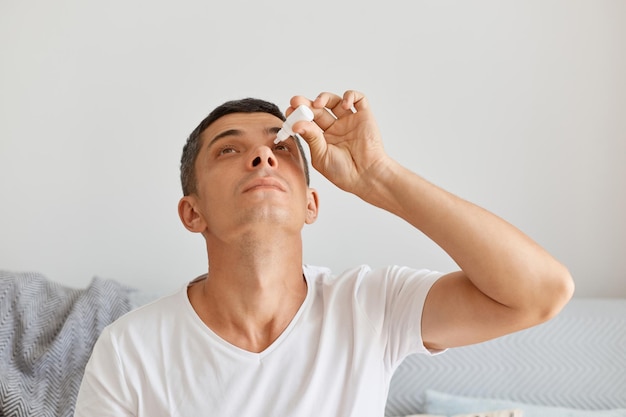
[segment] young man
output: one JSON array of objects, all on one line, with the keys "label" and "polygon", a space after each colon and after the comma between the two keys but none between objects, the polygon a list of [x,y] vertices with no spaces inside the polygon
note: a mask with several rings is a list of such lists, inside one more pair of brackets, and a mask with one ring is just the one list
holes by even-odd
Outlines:
[{"label": "young man", "polygon": [[186,229],[204,235],[209,262],[208,272],[177,293],[128,314],[107,328],[98,341],[84,375],[75,416],[383,416],[391,374],[407,355],[417,353],[431,354],[452,347],[480,342],[541,323],[556,315],[573,294],[573,282],[567,270],[532,240],[498,217],[435,186],[393,161],[384,151],[380,135],[366,98],[360,92],[348,91],[341,96],[323,92],[314,101],[300,96],[292,98],[287,114],[303,103],[313,109],[314,122],[297,122],[293,129],[309,144],[312,165],[338,187],[400,217],[431,238],[455,260],[462,270],[446,274],[395,266],[376,270],[363,266],[335,276],[325,268],[302,266],[302,225],[314,222],[318,213],[318,194],[308,186],[307,163],[296,139],[273,144],[284,117],[274,105],[256,99],[225,103],[208,116],[191,135],[182,155],[181,173],[184,195],[179,204],[179,215]]}]

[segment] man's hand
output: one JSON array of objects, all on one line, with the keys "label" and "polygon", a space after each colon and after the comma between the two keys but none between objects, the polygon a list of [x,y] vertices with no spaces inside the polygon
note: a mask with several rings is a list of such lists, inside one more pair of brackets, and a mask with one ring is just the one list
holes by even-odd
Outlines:
[{"label": "man's hand", "polygon": [[390,160],[384,150],[378,127],[369,106],[367,98],[360,92],[349,90],[341,97],[335,94],[324,92],[312,101],[302,96],[293,97],[286,112],[288,116],[294,109],[303,104],[309,106],[314,112],[314,122],[299,122],[294,125],[294,132],[298,133],[308,144],[310,148],[312,166],[341,189],[355,194],[364,199],[377,176],[384,171]]}]

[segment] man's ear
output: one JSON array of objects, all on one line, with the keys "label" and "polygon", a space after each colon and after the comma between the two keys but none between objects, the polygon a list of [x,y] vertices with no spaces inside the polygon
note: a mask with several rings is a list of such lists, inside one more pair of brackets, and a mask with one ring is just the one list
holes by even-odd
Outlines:
[{"label": "man's ear", "polygon": [[196,233],[200,233],[205,231],[207,225],[201,213],[196,209],[197,205],[197,199],[192,195],[188,195],[181,198],[178,205],[178,210],[179,216],[184,226],[190,231]]},{"label": "man's ear", "polygon": [[311,224],[315,222],[317,218],[318,214],[319,206],[318,194],[316,190],[310,187],[307,192],[307,213],[305,221],[306,224]]}]

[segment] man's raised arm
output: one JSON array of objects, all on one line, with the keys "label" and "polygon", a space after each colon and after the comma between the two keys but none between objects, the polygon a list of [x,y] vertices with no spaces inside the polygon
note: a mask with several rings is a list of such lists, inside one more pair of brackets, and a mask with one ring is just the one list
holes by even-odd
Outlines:
[{"label": "man's raised arm", "polygon": [[422,318],[422,336],[426,347],[437,349],[476,343],[539,324],[556,315],[572,296],[574,285],[568,270],[545,250],[515,227],[493,214],[434,185],[399,164],[385,153],[377,126],[365,96],[357,91],[348,91],[341,97],[331,93],[321,93],[313,102],[299,96],[292,99],[291,106],[306,104],[313,108],[315,115],[314,122],[299,122],[293,129],[309,143],[312,165],[335,185],[358,196],[367,202],[401,217],[429,237],[451,256],[462,270],[445,275],[434,284],[426,300]]}]

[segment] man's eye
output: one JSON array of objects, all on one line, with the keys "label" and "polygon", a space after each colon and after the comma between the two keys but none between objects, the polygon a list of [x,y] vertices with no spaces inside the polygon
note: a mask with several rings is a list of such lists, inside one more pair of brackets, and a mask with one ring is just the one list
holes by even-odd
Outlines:
[{"label": "man's eye", "polygon": [[290,151],[290,147],[288,145],[281,142],[282,143],[277,144],[274,148],[275,150],[282,151]]},{"label": "man's eye", "polygon": [[229,145],[227,146],[221,147],[218,151],[218,155],[221,155],[231,153],[235,153],[236,151],[237,150],[233,147]]}]

